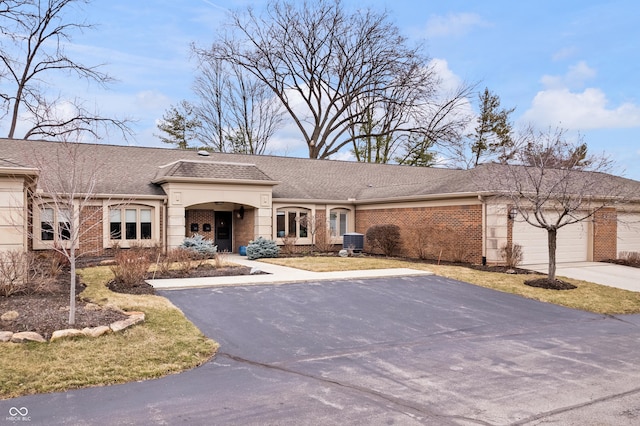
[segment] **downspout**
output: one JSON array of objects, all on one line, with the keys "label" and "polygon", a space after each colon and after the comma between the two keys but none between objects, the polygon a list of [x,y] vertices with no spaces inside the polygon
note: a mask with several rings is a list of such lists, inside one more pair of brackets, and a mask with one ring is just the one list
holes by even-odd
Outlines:
[{"label": "downspout", "polygon": [[163,251],[165,255],[167,254],[168,250],[167,243],[168,245],[168,235],[167,237],[168,231],[168,226],[167,219],[168,215],[167,211],[168,207],[168,195],[163,201],[163,207],[161,211],[162,219],[163,229],[161,230],[163,234]]},{"label": "downspout", "polygon": [[23,246],[23,250],[25,253],[29,252],[29,221],[33,222],[33,211],[29,212],[30,206],[29,204],[28,189],[27,185],[29,184],[26,178],[23,182],[23,212],[22,210],[23,224],[22,234],[23,240],[22,244]]},{"label": "downspout", "polygon": [[487,211],[486,206],[486,202],[483,198],[482,195],[478,195],[478,198],[481,203],[482,209],[481,215],[482,217],[482,264],[483,266],[487,264],[486,241],[486,225],[487,221],[486,217]]}]

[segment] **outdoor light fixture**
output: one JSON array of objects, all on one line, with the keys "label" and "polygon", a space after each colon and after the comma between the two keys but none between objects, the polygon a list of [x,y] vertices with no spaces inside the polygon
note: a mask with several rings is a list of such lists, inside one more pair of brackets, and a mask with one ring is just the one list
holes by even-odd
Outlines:
[{"label": "outdoor light fixture", "polygon": [[239,219],[243,219],[245,211],[244,206],[241,206],[238,212],[237,213],[237,218]]},{"label": "outdoor light fixture", "polygon": [[515,207],[511,207],[509,210],[508,214],[508,218],[511,220],[513,220],[517,217],[518,211],[519,210]]}]

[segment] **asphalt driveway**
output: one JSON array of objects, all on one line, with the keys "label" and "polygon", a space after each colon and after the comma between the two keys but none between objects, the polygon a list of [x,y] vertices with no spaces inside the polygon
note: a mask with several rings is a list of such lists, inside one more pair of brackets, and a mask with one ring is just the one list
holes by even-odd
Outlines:
[{"label": "asphalt driveway", "polygon": [[221,342],[221,352],[210,362],[194,370],[157,380],[0,401],[0,423],[17,424],[8,413],[25,408],[31,424],[365,424],[454,424],[458,425],[515,424],[637,424],[640,420],[640,316],[608,317],[562,308],[434,276],[180,290],[164,293],[207,335]]}]

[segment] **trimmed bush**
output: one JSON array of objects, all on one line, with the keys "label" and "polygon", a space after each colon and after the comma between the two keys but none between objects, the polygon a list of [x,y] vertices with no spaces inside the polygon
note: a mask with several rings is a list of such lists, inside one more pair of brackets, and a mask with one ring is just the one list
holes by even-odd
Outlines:
[{"label": "trimmed bush", "polygon": [[186,237],[180,247],[194,252],[206,258],[214,258],[217,252],[217,247],[212,240],[206,239],[202,235],[198,234],[194,234],[193,237]]},{"label": "trimmed bush", "polygon": [[385,224],[383,225],[376,225],[369,228],[366,233],[366,237],[367,241],[374,250],[379,249],[387,256],[393,255],[395,251],[401,247],[401,239],[399,226],[391,224]]},{"label": "trimmed bush", "polygon": [[247,247],[247,257],[249,260],[253,260],[261,258],[273,258],[278,257],[280,249],[277,245],[275,241],[266,239],[262,237],[260,237],[254,241],[250,241]]},{"label": "trimmed bush", "polygon": [[[51,291],[51,287],[55,284],[55,278],[60,272],[62,268],[57,262],[52,262],[55,266],[51,266],[37,257],[33,252],[23,252],[19,250],[10,250],[8,251],[0,251],[0,297],[8,297],[14,295],[41,294],[45,294]],[[58,257],[54,253],[53,257]]]},{"label": "trimmed bush", "polygon": [[148,253],[143,249],[130,248],[132,249],[118,249],[114,257],[115,264],[110,267],[111,271],[113,272],[115,281],[123,284],[128,287],[133,287],[143,282],[151,265],[151,261],[148,256]]}]

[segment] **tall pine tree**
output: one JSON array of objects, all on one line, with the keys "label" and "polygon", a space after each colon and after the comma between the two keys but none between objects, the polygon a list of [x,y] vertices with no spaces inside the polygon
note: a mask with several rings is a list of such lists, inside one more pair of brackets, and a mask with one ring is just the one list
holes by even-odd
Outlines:
[{"label": "tall pine tree", "polygon": [[189,102],[183,100],[176,106],[172,105],[164,115],[162,119],[157,125],[158,129],[164,133],[157,135],[162,142],[173,145],[180,149],[185,149],[189,148],[189,141],[195,139],[196,131],[201,125],[200,121],[194,117],[193,108]]},{"label": "tall pine tree", "polygon": [[471,146],[471,150],[474,156],[474,167],[480,163],[482,157],[494,154],[513,145],[513,141],[511,136],[512,130],[512,126],[509,120],[509,115],[516,109],[500,109],[500,97],[490,92],[486,87],[484,91],[479,97],[480,113],[477,120],[477,125],[474,133],[470,135],[472,140]]}]

